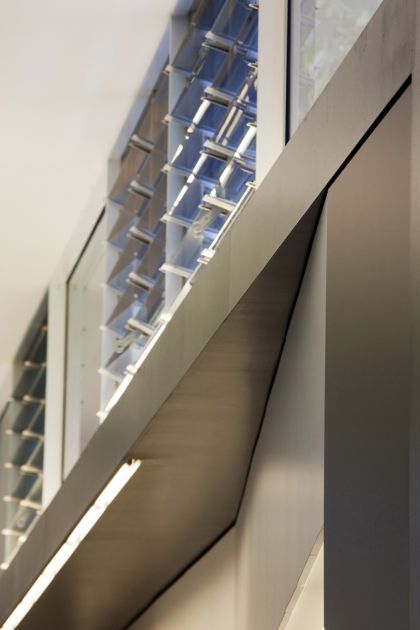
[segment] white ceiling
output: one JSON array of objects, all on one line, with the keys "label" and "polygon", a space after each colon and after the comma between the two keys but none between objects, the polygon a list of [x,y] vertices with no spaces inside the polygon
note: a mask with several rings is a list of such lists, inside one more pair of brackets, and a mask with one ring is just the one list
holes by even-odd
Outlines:
[{"label": "white ceiling", "polygon": [[0,0],[0,314],[0,377],[11,360],[40,301],[59,258],[103,169],[139,91],[157,49],[178,0]]}]

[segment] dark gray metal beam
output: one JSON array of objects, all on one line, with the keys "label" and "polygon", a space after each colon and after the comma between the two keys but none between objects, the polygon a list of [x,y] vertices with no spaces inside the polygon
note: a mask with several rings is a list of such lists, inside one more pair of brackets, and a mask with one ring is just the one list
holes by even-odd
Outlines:
[{"label": "dark gray metal beam", "polygon": [[409,630],[409,474],[411,346],[409,214],[410,196],[411,88],[407,89],[329,190],[326,204],[328,239],[327,246],[325,474],[325,630],[384,630]]}]

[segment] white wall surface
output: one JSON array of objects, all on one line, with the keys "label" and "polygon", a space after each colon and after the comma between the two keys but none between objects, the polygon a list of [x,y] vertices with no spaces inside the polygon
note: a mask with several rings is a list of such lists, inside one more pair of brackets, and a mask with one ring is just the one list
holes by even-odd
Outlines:
[{"label": "white wall surface", "polygon": [[142,618],[132,626],[132,630],[266,630],[277,630],[298,584],[302,572],[323,524],[324,392],[325,352],[325,255],[326,237],[324,216],[319,227],[287,338],[281,362],[276,376],[237,524],[233,530],[154,604]]},{"label": "white wall surface", "polygon": [[258,83],[257,122],[258,127],[257,142],[257,185],[261,182],[284,148],[285,142],[286,101],[287,47],[287,0],[261,0],[259,12],[259,31],[258,56],[259,62]]},{"label": "white wall surface", "polygon": [[280,626],[279,630],[323,630],[324,626],[324,547],[322,546],[317,555],[307,577],[305,584],[292,608],[290,617]]},{"label": "white wall surface", "polygon": [[64,476],[67,476],[99,425],[99,420],[96,414],[100,406],[100,389],[101,383],[98,368],[101,364],[101,338],[100,327],[102,323],[103,287],[105,280],[105,220],[102,218],[90,240],[68,284],[68,313],[66,383],[65,382],[66,400],[64,440]]}]

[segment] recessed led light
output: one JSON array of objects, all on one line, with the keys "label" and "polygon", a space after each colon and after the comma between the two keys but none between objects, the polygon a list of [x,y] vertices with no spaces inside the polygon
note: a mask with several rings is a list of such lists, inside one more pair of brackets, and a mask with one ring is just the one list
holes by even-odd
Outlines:
[{"label": "recessed led light", "polygon": [[45,591],[49,585],[96,523],[137,470],[141,464],[141,460],[133,460],[123,464],[117,471],[97,498],[93,504],[79,521],[66,540],[58,550],[38,577],[3,625],[1,630],[14,630]]}]

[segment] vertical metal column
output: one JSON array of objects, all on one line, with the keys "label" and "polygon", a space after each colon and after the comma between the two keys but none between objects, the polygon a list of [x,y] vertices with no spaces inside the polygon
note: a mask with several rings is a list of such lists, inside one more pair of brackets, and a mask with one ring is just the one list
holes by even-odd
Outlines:
[{"label": "vertical metal column", "polygon": [[[171,18],[170,29],[170,39],[169,62],[173,61],[187,32],[189,20],[187,15],[178,15]],[[178,249],[185,233],[185,227],[171,223],[166,223],[166,260],[169,261]],[[179,145],[184,142],[185,131],[184,126],[175,121],[168,121],[168,162],[172,159]],[[183,278],[173,273],[167,272],[165,276],[165,305],[169,308],[181,290],[184,282]],[[169,112],[174,107],[187,83],[187,79],[179,73],[171,72],[169,78]],[[185,178],[173,172],[168,172],[167,179],[167,208],[171,207],[185,182]]]},{"label": "vertical metal column", "polygon": [[410,166],[411,182],[410,233],[410,252],[411,260],[410,275],[411,305],[412,355],[411,373],[410,438],[410,589],[409,593],[410,611],[410,630],[415,630],[420,627],[420,48],[418,44],[420,35],[420,22],[419,3],[413,0],[409,0],[406,11],[410,11],[411,23],[414,32],[413,39],[417,42],[415,53],[414,67],[412,75],[412,115],[411,138],[411,162]]},{"label": "vertical metal column", "polygon": [[325,498],[325,630],[409,630],[409,482],[410,410],[410,289],[409,266],[410,142],[411,88],[400,98],[333,185],[327,197],[328,222],[327,275]]},{"label": "vertical metal column", "polygon": [[264,0],[261,4],[259,11],[258,81],[257,124],[258,128],[257,141],[256,180],[258,186],[284,148],[285,142],[286,99],[287,49],[287,0]]}]

